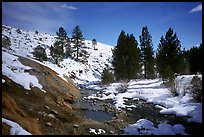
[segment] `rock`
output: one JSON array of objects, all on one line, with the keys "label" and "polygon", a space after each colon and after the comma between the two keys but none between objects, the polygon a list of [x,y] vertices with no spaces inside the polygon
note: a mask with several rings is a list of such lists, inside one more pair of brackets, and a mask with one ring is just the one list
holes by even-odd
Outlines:
[{"label": "rock", "polygon": [[45,125],[47,126],[51,126],[53,125],[49,122],[46,122]]},{"label": "rock", "polygon": [[46,109],[51,109],[47,106],[45,106]]},{"label": "rock", "polygon": [[73,125],[74,128],[78,128],[80,126],[76,124]]},{"label": "rock", "polygon": [[55,118],[56,117],[52,114],[48,114],[49,117]]},{"label": "rock", "polygon": [[112,134],[114,134],[114,131],[110,130],[112,131],[108,131]]},{"label": "rock", "polygon": [[47,114],[44,112],[39,111],[38,114],[43,117],[45,117]]},{"label": "rock", "polygon": [[112,117],[112,121],[114,119],[117,119],[117,117]]},{"label": "rock", "polygon": [[55,114],[58,115],[58,112],[52,109],[50,112]]}]

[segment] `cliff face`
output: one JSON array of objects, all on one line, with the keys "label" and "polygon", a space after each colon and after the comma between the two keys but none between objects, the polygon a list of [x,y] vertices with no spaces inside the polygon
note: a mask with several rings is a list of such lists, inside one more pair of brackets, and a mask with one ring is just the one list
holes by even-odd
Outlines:
[{"label": "cliff face", "polygon": [[[56,73],[47,67],[32,60],[22,57],[18,57],[18,59],[23,65],[28,66],[33,69],[23,70],[32,75],[37,77],[38,81],[42,86],[43,91],[36,87],[31,87],[30,86],[31,90],[27,90],[22,86],[16,83],[11,79],[4,75],[1,77],[6,81],[2,85],[2,117],[8,119],[17,123],[26,130],[32,134],[48,134],[49,130],[48,127],[51,126],[56,128],[56,131],[52,131],[52,133],[59,134],[58,128],[62,127],[66,128],[63,125],[64,122],[70,122],[75,121],[78,119],[73,113],[72,105],[80,96],[80,92],[71,79],[67,78],[67,82],[58,77]],[[2,122],[2,127],[3,134],[9,134],[9,126]],[[47,124],[49,121],[51,125]],[[24,77],[21,78],[24,79]]]}]

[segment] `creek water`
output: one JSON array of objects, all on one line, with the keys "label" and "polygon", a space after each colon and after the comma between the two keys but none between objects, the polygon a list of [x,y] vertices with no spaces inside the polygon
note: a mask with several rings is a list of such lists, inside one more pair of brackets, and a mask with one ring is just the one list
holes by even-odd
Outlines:
[{"label": "creek water", "polygon": [[81,115],[86,118],[88,119],[92,119],[100,122],[104,122],[110,120],[114,117],[114,113],[104,111],[103,107],[102,107],[105,102],[107,102],[108,101],[104,101],[95,99],[86,100],[82,98],[85,97],[86,97],[97,92],[98,91],[90,90],[86,90],[82,89],[81,92],[81,97],[77,100],[75,104],[74,104],[76,108],[78,108],[80,112],[80,116]]}]

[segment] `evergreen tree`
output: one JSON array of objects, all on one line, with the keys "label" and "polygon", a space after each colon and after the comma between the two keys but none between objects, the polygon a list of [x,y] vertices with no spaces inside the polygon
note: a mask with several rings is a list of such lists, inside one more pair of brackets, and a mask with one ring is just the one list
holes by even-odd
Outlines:
[{"label": "evergreen tree", "polygon": [[112,83],[114,79],[113,80],[113,75],[109,70],[108,68],[104,68],[102,74],[101,79],[103,84],[108,84]]},{"label": "evergreen tree", "polygon": [[137,41],[136,41],[134,36],[131,33],[130,37],[128,33],[127,36],[123,30],[119,35],[117,45],[114,49],[113,52],[113,60],[112,62],[114,69],[115,76],[117,80],[122,80],[127,79],[138,78],[138,74],[140,70],[140,52],[139,50]]},{"label": "evergreen tree", "polygon": [[33,56],[38,60],[42,62],[43,61],[47,61],[47,56],[44,48],[39,45],[35,48],[34,49]]},{"label": "evergreen tree", "polygon": [[132,33],[130,36],[127,33],[126,42],[126,47],[125,49],[126,53],[125,53],[127,57],[127,61],[125,66],[127,67],[125,67],[126,73],[125,71],[126,77],[129,80],[135,78],[139,78],[139,75],[141,67],[140,62],[141,62],[140,57],[140,50],[138,46],[138,43]]},{"label": "evergreen tree", "polygon": [[71,57],[72,55],[72,51],[70,39],[68,37],[66,32],[63,27],[60,27],[58,31],[57,33],[56,31],[56,33],[58,37],[56,38],[56,42],[62,46],[64,50],[65,47],[65,57]]},{"label": "evergreen tree", "polygon": [[192,47],[191,49],[186,51],[184,55],[187,63],[188,61],[190,65],[190,69],[189,67],[191,74],[196,74],[197,72],[202,73],[202,45],[201,43],[199,47]]},{"label": "evergreen tree", "polygon": [[97,45],[97,42],[95,38],[92,40],[92,45],[94,46],[94,50],[96,50],[95,46]]},{"label": "evergreen tree", "polygon": [[124,75],[124,71],[125,67],[124,65],[126,61],[125,59],[124,52],[126,41],[126,35],[124,31],[121,31],[121,32],[118,38],[117,43],[117,44],[113,50],[113,59],[112,64],[114,68],[114,73],[116,77],[117,80],[123,79],[122,78]]},{"label": "evergreen tree", "polygon": [[66,53],[64,53],[64,46],[65,48],[67,47],[71,48],[70,45],[70,41],[68,37],[67,38],[67,34],[63,27],[60,27],[56,33],[57,35],[56,39],[53,45],[53,48],[51,45],[50,52],[50,53],[56,64],[59,64],[60,61],[62,61],[66,54],[66,56],[70,55],[69,56],[71,55],[70,51],[66,50]]},{"label": "evergreen tree", "polygon": [[144,76],[145,80],[147,78],[155,78],[154,61],[154,54],[153,49],[152,38],[148,30],[147,26],[146,26],[142,28],[142,33],[139,37],[140,41],[141,55],[142,64],[144,67]]},{"label": "evergreen tree", "polygon": [[180,41],[177,36],[175,32],[175,34],[173,34],[173,30],[172,28],[168,28],[170,29],[166,32],[165,39],[163,36],[161,37],[159,45],[157,51],[156,59],[158,71],[162,78],[167,79],[173,78],[174,73],[180,73],[183,71],[184,67],[184,63],[182,53],[180,47],[181,49]]},{"label": "evergreen tree", "polygon": [[88,52],[85,52],[84,47],[85,49],[84,44],[85,46],[84,41],[84,39],[82,33],[82,32],[79,27],[78,25],[74,28],[72,37],[72,41],[74,44],[74,52],[76,52],[76,57],[77,61],[79,60],[79,56],[82,56],[80,57],[84,56],[86,59],[86,53]]},{"label": "evergreen tree", "polygon": [[58,44],[58,41],[56,41],[53,46],[50,47],[50,53],[55,62],[55,64],[58,64],[59,66],[59,62],[63,60],[64,56],[63,47],[60,42]]}]

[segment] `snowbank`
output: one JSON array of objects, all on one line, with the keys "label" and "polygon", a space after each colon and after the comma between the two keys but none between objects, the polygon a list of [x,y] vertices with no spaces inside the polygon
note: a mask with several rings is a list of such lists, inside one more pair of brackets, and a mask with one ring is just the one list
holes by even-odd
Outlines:
[{"label": "snowbank", "polygon": [[41,86],[38,82],[38,79],[34,76],[30,75],[30,74],[25,72],[25,70],[31,69],[30,67],[22,65],[18,60],[18,57],[17,57],[6,52],[2,51],[2,74],[7,76],[7,77],[11,79],[15,82],[23,86],[26,89],[31,91],[30,86],[35,87],[37,87],[41,89],[42,91],[42,84]]},{"label": "snowbank", "polygon": [[2,118],[2,122],[6,123],[7,125],[11,126],[10,133],[10,135],[33,135],[30,133],[24,129],[18,124],[17,123],[4,118]]},{"label": "snowbank", "polygon": [[183,135],[187,135],[187,133],[185,133],[185,127],[184,129],[183,125],[179,124],[173,125],[174,126],[167,124],[159,124],[157,129],[152,122],[148,120],[144,119],[142,119],[138,120],[135,124],[131,124],[129,125],[125,128],[124,129],[124,135],[177,135],[175,134]]}]

